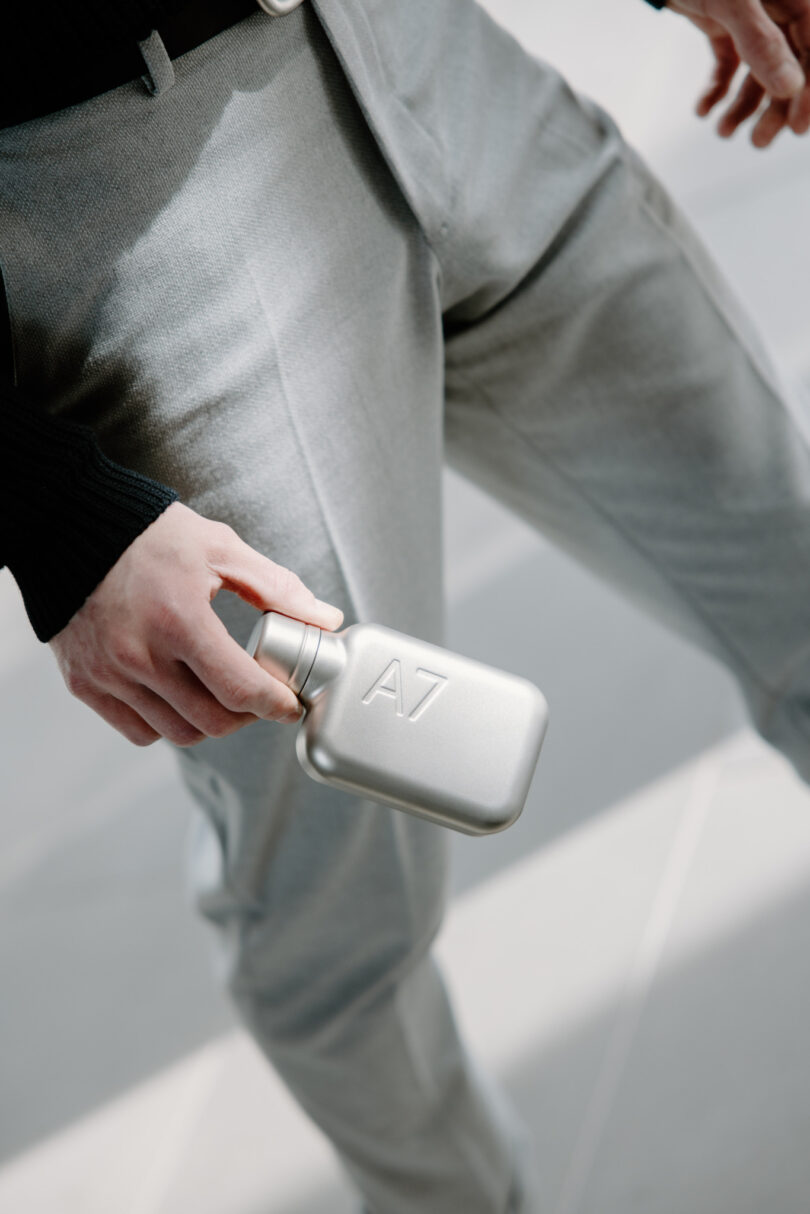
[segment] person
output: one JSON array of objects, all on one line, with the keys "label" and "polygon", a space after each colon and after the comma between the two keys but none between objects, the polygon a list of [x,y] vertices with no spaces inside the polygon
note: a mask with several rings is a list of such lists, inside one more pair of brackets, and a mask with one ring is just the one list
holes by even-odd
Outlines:
[{"label": "person", "polygon": [[[739,681],[756,725],[808,778],[810,455],[757,338],[692,231],[607,115],[527,54],[471,0],[263,0],[196,0],[133,0],[114,6],[79,0],[71,6],[14,6],[3,20],[17,70],[3,75],[0,141],[0,257],[5,295],[0,556],[18,580],[35,633],[50,644],[70,691],[138,746],[167,737],[200,808],[191,872],[201,912],[216,926],[222,974],[246,1025],[301,1105],[328,1136],[373,1214],[526,1214],[545,1207],[525,1133],[504,1098],[464,1048],[431,949],[445,901],[446,844],[440,828],[312,784],[294,762],[296,699],[241,649],[258,609],[275,609],[324,627],[369,618],[430,640],[441,640],[440,471],[444,457],[579,558],[727,664]],[[756,147],[810,127],[810,0],[673,0],[669,6],[708,35],[717,67],[698,111],[717,112],[744,62],[748,73],[719,123],[725,137],[749,124]]]}]

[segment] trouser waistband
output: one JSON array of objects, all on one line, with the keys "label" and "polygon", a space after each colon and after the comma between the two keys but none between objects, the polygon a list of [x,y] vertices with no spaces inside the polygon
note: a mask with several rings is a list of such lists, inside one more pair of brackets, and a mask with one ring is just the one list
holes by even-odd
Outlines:
[{"label": "trouser waistband", "polygon": [[[0,127],[12,126],[84,101],[143,76],[150,92],[160,92],[160,57],[166,63],[188,52],[240,20],[263,9],[279,15],[296,6],[295,0],[206,0],[187,0],[181,7],[160,16],[157,31],[144,30],[130,40],[108,41],[68,47],[49,44],[47,38],[47,18],[43,18],[43,37],[37,33],[37,46],[29,54],[24,47],[18,57],[15,51],[13,69],[4,74],[0,86]],[[160,48],[156,80],[156,43]]]}]

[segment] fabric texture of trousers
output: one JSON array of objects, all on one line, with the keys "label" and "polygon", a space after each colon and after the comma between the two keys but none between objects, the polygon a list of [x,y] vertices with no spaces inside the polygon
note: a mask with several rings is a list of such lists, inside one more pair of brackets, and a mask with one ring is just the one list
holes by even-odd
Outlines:
[{"label": "fabric texture of trousers", "polygon": [[[311,0],[283,18],[251,17],[174,62],[174,82],[154,96],[138,81],[58,114],[0,132],[0,260],[7,286],[22,385],[63,415],[92,424],[107,455],[175,487],[194,510],[225,522],[347,614],[441,641],[440,470],[446,458],[620,588],[725,662],[738,678],[757,725],[808,776],[810,457],[754,336],[693,235],[606,116],[518,46],[468,0]],[[546,1207],[518,1121],[462,1045],[430,950],[445,900],[446,840],[440,828],[315,785],[297,768],[292,728],[259,724],[180,754],[185,779],[202,808],[190,857],[199,908],[217,926],[222,973],[250,1030],[303,1106],[331,1139],[373,1214],[532,1214]],[[225,593],[214,606],[242,642],[256,613]]]}]

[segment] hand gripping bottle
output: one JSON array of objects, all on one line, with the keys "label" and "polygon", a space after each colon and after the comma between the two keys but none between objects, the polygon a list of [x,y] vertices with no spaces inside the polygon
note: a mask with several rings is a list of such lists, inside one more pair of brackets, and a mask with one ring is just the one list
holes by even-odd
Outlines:
[{"label": "hand gripping bottle", "polygon": [[376,624],[354,624],[335,634],[271,611],[260,617],[246,648],[262,667],[294,690],[305,709],[296,744],[300,765],[314,779],[469,834],[479,835],[500,831],[514,822],[523,808],[547,724],[548,706],[541,692],[530,682]]}]

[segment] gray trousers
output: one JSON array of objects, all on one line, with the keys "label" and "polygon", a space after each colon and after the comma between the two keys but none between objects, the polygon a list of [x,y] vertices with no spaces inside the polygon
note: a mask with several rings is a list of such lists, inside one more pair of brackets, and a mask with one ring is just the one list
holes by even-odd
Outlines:
[{"label": "gray trousers", "polygon": [[[442,637],[440,468],[446,458],[579,558],[726,663],[737,676],[758,728],[809,775],[810,467],[808,452],[753,335],[699,244],[607,117],[521,49],[468,0],[312,0],[282,19],[255,15],[155,74],[155,94],[136,82],[58,114],[0,132],[0,258],[8,289],[22,384],[47,398],[56,412],[91,423],[108,455],[170,484],[201,514],[227,521],[254,547],[296,570],[317,595],[360,617],[438,641]],[[202,808],[191,867],[200,909],[218,927],[223,975],[249,1028],[304,1108],[329,1136],[374,1214],[528,1214],[544,1208],[515,1118],[463,1048],[429,949],[443,912],[446,853],[441,829],[312,784],[295,764],[292,728],[262,723],[180,755],[185,777]],[[242,641],[255,613],[225,593],[215,607]]]}]

